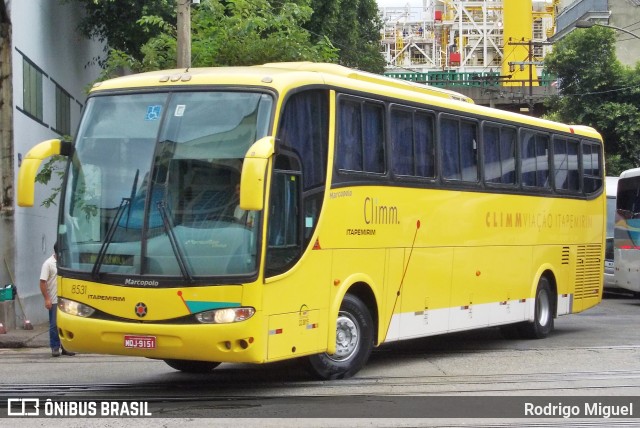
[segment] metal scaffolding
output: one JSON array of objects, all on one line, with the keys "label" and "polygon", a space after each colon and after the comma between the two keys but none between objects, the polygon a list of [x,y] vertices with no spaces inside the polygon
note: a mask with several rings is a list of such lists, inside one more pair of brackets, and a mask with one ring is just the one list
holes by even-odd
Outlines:
[{"label": "metal scaffolding", "polygon": [[381,36],[382,52],[387,62],[387,73],[392,74],[412,72],[432,74],[436,72],[471,74],[475,76],[498,76],[503,85],[518,84],[533,75],[536,80],[542,76],[542,70],[535,65],[541,62],[550,47],[543,42],[554,32],[554,22],[558,1],[510,0],[423,0],[423,7],[382,8],[381,12],[384,25]]}]

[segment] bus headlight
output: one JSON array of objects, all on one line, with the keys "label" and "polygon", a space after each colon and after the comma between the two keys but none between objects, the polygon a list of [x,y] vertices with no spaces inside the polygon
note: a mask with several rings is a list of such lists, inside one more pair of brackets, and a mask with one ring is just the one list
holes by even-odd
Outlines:
[{"label": "bus headlight", "polygon": [[95,311],[94,309],[87,305],[71,300],[63,298],[58,298],[58,309],[67,314],[83,317],[88,317],[92,315]]},{"label": "bus headlight", "polygon": [[196,318],[199,322],[207,324],[224,324],[244,321],[252,317],[255,313],[255,309],[251,307],[241,307],[239,308],[229,308],[207,311],[196,314]]}]

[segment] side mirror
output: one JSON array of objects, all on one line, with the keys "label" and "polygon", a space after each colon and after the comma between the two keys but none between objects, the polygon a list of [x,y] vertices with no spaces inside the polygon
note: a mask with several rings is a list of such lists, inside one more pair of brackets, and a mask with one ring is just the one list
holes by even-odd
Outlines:
[{"label": "side mirror", "polygon": [[44,141],[35,146],[27,153],[23,159],[19,170],[18,181],[17,202],[19,207],[32,207],[34,203],[35,179],[39,168],[43,160],[54,155],[70,155],[73,149],[70,142],[64,142],[58,139],[53,139]]},{"label": "side mirror", "polygon": [[258,211],[264,209],[264,198],[266,183],[266,176],[269,159],[273,156],[275,145],[275,137],[265,137],[255,142],[246,153],[243,163],[240,186],[240,208],[247,211],[253,210]]}]

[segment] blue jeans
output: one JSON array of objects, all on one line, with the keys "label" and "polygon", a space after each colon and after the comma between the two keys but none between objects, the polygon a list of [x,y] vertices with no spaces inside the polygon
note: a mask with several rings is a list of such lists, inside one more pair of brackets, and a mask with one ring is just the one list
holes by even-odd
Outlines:
[{"label": "blue jeans", "polygon": [[61,348],[61,344],[58,333],[57,324],[57,305],[53,304],[49,311],[49,330],[50,346],[52,350],[56,350]]}]

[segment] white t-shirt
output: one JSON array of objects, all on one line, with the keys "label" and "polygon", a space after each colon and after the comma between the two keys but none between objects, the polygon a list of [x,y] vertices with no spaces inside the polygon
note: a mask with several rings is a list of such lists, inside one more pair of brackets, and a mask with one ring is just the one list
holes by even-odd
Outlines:
[{"label": "white t-shirt", "polygon": [[40,276],[40,280],[43,280],[47,282],[47,287],[48,295],[53,305],[57,304],[57,266],[56,259],[53,254],[43,263]]}]

